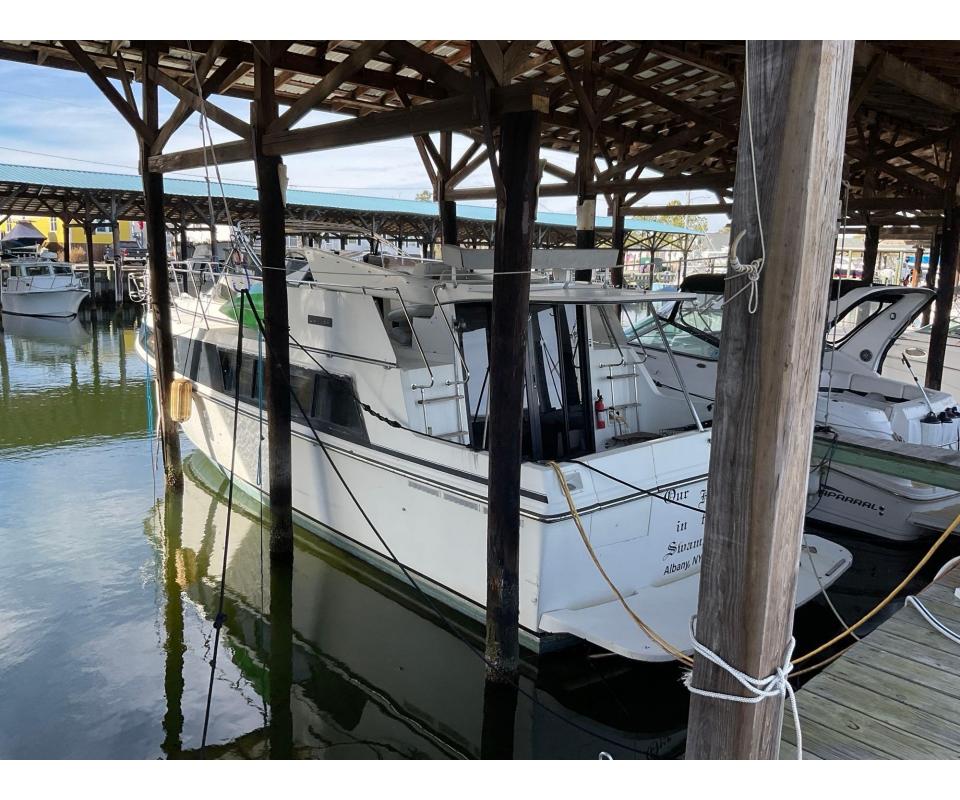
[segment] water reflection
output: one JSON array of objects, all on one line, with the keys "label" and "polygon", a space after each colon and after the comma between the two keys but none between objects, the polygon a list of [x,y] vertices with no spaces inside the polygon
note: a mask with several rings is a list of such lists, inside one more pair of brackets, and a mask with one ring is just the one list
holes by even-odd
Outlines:
[{"label": "water reflection", "polygon": [[[303,531],[297,531],[293,574],[272,567],[263,552],[258,503],[240,496],[231,523],[222,647],[244,678],[237,683],[219,675],[214,691],[212,718],[237,703],[249,704],[251,687],[269,699],[269,725],[225,731],[225,738],[208,737],[207,756],[348,758],[596,757],[601,748],[623,757],[676,755],[681,745],[686,706],[675,668],[622,666],[611,672],[580,652],[543,658],[538,669],[527,663],[520,694],[485,685],[484,664],[457,637],[436,622],[405,586]],[[184,566],[185,587],[168,583],[167,589],[183,596],[211,626],[216,613],[226,513],[224,476],[198,452],[186,459],[182,546],[175,557]],[[619,698],[625,684],[638,680],[657,691],[645,699],[646,711],[627,712],[608,698]],[[479,627],[458,620],[477,646],[482,646]],[[168,663],[177,666],[168,647]]]},{"label": "water reflection", "polygon": [[128,311],[97,324],[75,318],[68,320],[32,318],[3,314],[4,333],[0,335],[0,412],[5,422],[0,428],[0,448],[30,448],[67,445],[143,434],[144,394],[140,391],[132,391],[127,380],[127,357],[133,354],[134,316]]}]

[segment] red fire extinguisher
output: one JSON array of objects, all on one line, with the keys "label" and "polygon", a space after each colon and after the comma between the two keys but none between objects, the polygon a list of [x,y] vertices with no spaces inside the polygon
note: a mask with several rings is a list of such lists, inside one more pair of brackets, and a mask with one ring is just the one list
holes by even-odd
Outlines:
[{"label": "red fire extinguisher", "polygon": [[596,420],[596,429],[605,429],[605,417],[606,407],[602,396],[599,390],[597,392],[597,397],[594,404]]}]

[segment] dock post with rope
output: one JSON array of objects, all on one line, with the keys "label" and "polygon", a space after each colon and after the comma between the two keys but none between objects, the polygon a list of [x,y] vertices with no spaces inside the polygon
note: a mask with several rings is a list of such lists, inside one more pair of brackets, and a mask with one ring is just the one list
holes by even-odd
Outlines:
[{"label": "dock post with rope", "polygon": [[695,653],[687,751],[687,758],[777,758],[792,643],[791,634],[820,355],[840,189],[845,121],[854,42],[748,42],[734,195],[733,242],[718,373],[699,603],[694,632]]},{"label": "dock post with rope", "polygon": [[171,320],[170,286],[166,247],[166,228],[164,216],[164,186],[162,173],[151,171],[148,167],[152,144],[159,131],[158,104],[158,87],[150,72],[158,63],[158,48],[147,42],[144,51],[145,62],[143,74],[143,131],[139,131],[141,167],[144,195],[151,303],[153,312],[160,413],[160,434],[167,487],[182,491],[183,479],[178,427],[170,415],[170,396],[174,372],[174,355]]},{"label": "dock post with rope", "polygon": [[519,666],[519,541],[524,371],[529,305],[530,271],[532,261],[533,233],[537,202],[540,120],[538,110],[507,113],[501,119],[498,175],[497,222],[491,319],[488,430],[489,454],[487,554],[486,653],[490,680],[515,681]]},{"label": "dock post with rope", "polygon": [[278,119],[278,107],[274,85],[274,66],[268,61],[271,42],[262,42],[257,46],[255,68],[256,99],[252,109],[252,125],[259,203],[263,295],[266,347],[266,405],[268,424],[268,477],[270,497],[270,555],[273,560],[292,561],[293,551],[291,440],[291,403],[288,388],[290,370],[288,304],[285,264],[285,206],[280,174],[282,165],[282,157],[266,155],[263,149],[263,138],[267,130]]}]

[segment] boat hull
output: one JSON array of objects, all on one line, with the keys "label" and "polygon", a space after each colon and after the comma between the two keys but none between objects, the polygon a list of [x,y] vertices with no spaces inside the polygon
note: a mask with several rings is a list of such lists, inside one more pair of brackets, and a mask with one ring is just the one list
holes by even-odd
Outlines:
[{"label": "boat hull", "polygon": [[816,521],[853,529],[897,542],[908,542],[930,536],[929,526],[917,524],[916,519],[919,515],[927,515],[960,504],[960,493],[852,467],[833,465],[820,483],[817,471],[812,473],[807,516]]},{"label": "boat hull", "polygon": [[87,290],[76,288],[37,290],[22,292],[3,292],[2,297],[3,313],[25,316],[56,318],[67,318],[76,316],[82,301],[90,294]]},{"label": "boat hull", "polygon": [[[446,442],[427,441],[418,436],[405,448],[346,440],[293,421],[292,458],[294,518],[299,525],[386,572],[408,581],[405,569],[424,593],[476,620],[485,619],[487,525],[486,502],[486,455]],[[696,613],[707,477],[701,470],[709,459],[709,433],[684,434],[684,442],[664,440],[614,449],[586,458],[609,474],[633,476],[638,485],[656,490],[633,492],[570,461],[562,467],[592,548],[615,584],[627,598],[636,598],[641,617],[655,613],[669,632],[677,649],[690,654],[689,619]],[[611,610],[604,612],[600,627],[563,624],[566,614],[604,607],[615,599],[581,538],[552,468],[525,462],[522,473],[519,582],[521,644],[538,653],[581,638],[638,661],[668,661],[674,658],[645,637],[625,612],[618,612],[611,632]],[[196,385],[192,413],[181,428],[194,445],[225,473],[233,461],[238,489],[268,503],[266,421],[257,410],[241,403],[234,449],[233,426],[234,404],[230,397]],[[823,586],[830,586],[853,562],[848,550],[818,537],[808,537]],[[803,558],[798,604],[811,599],[818,580]],[[409,452],[430,445],[443,448],[446,457],[415,457]]]}]

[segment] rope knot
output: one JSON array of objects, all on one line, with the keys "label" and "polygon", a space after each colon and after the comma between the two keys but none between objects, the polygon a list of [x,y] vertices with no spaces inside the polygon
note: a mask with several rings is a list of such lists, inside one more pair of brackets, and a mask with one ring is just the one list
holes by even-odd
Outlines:
[{"label": "rope knot", "polygon": [[802,761],[802,738],[799,715],[794,691],[789,682],[789,676],[793,669],[792,658],[796,640],[792,636],[787,647],[782,665],[777,667],[772,674],[764,678],[755,678],[732,666],[711,650],[697,640],[695,633],[696,617],[692,617],[690,624],[690,635],[694,651],[729,674],[748,692],[749,696],[728,694],[694,687],[691,680],[684,681],[691,693],[715,699],[747,704],[757,704],[766,698],[777,697],[790,700],[796,736],[797,759]]}]

